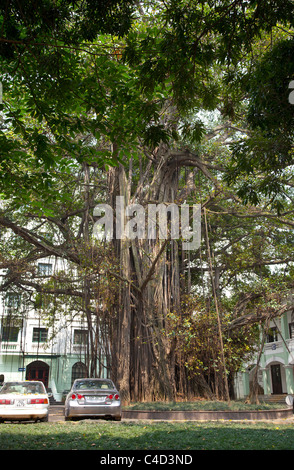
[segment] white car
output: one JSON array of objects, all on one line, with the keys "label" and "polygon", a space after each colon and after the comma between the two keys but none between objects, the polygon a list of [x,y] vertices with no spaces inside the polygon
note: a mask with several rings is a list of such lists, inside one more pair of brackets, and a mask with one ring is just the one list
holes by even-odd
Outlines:
[{"label": "white car", "polygon": [[21,420],[48,421],[49,405],[49,396],[46,391],[44,384],[39,381],[24,381],[18,382],[5,382],[0,390],[0,422],[15,420]]}]

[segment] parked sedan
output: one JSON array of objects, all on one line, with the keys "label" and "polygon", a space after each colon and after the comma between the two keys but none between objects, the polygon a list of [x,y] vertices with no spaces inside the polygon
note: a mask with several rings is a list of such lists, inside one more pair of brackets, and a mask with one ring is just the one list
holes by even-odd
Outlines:
[{"label": "parked sedan", "polygon": [[5,382],[0,390],[0,422],[3,422],[7,420],[21,420],[48,421],[49,397],[42,382],[36,381],[22,381],[20,382]]},{"label": "parked sedan", "polygon": [[121,402],[119,394],[113,382],[108,379],[84,378],[86,379],[76,379],[74,382],[71,390],[67,396],[65,403],[65,420],[70,420],[74,418],[87,418],[96,417],[111,418],[120,421],[121,419]]}]

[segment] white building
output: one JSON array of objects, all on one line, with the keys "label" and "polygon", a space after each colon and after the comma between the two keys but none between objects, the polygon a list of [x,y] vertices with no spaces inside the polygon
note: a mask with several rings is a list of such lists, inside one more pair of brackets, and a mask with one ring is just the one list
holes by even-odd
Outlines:
[{"label": "white building", "polygon": [[[71,312],[57,313],[54,317],[46,318],[44,312],[32,307],[31,303],[26,300],[28,296],[24,293],[20,294],[13,288],[0,295],[0,382],[15,380],[40,380],[45,384],[46,388],[51,390],[56,401],[61,401],[64,390],[69,390],[75,378],[87,376],[86,358],[88,335],[87,324],[80,314],[71,316]],[[38,263],[39,273],[50,276],[56,260],[46,259]],[[106,377],[107,373],[105,368],[101,366],[101,376]]]}]

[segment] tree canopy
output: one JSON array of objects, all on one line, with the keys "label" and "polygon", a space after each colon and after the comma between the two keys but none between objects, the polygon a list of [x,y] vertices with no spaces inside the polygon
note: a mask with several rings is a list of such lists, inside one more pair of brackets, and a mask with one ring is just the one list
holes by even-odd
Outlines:
[{"label": "tree canopy", "polygon": [[[3,94],[1,107],[0,208],[1,243],[0,266],[6,273],[0,290],[18,289],[29,294],[31,302],[38,304],[40,296],[47,296],[47,315],[53,304],[85,314],[92,335],[89,373],[96,374],[95,363],[98,353],[95,331],[103,325],[103,350],[109,354],[108,367],[117,380],[126,398],[173,397],[180,393],[205,393],[225,396],[225,376],[232,376],[248,356],[256,337],[256,330],[251,327],[286,311],[282,299],[293,283],[293,145],[292,124],[294,109],[289,100],[289,84],[293,76],[293,2],[289,1],[132,1],[18,1],[3,1],[0,7],[0,54]],[[181,249],[180,241],[114,240],[109,245],[92,243],[95,205],[106,202],[113,207],[117,195],[123,196],[126,203],[202,204],[202,236],[200,249],[188,253]],[[34,266],[37,260],[47,256],[55,256],[67,262],[68,272],[55,273],[51,279],[40,280]],[[223,375],[224,359],[229,369]]]}]

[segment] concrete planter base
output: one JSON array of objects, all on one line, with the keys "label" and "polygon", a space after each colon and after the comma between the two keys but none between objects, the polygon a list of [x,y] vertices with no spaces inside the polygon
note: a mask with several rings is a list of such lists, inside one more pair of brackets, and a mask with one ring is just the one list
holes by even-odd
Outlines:
[{"label": "concrete planter base", "polygon": [[125,410],[122,413],[122,418],[127,419],[137,419],[168,420],[190,420],[188,421],[198,420],[264,420],[287,419],[293,417],[293,409],[279,409],[277,410],[267,410],[245,411],[169,411]]}]

